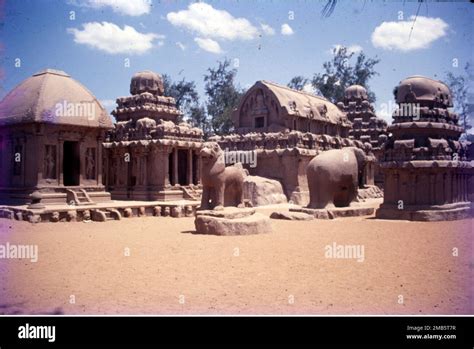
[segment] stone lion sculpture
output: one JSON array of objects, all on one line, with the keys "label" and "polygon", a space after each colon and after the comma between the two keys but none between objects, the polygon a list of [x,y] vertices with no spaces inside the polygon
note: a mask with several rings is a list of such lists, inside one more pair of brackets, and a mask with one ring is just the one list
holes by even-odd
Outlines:
[{"label": "stone lion sculpture", "polygon": [[362,173],[367,162],[371,161],[371,158],[367,156],[363,150],[355,147],[348,147],[341,149],[337,149],[325,151],[313,158],[309,163],[306,170],[310,195],[310,203],[307,207],[317,209],[350,206],[351,202],[356,201],[357,197],[359,177]]},{"label": "stone lion sculpture", "polygon": [[245,172],[241,164],[237,164],[227,167],[225,165],[224,153],[220,147],[216,142],[206,142],[200,152],[202,166],[201,179],[203,187],[201,206],[202,210],[210,209],[217,210],[221,210],[226,206],[244,207],[243,190],[243,184]]}]

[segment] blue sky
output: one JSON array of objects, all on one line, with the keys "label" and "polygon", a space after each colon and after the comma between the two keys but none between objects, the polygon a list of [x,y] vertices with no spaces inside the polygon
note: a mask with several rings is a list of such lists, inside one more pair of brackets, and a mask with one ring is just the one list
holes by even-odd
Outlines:
[{"label": "blue sky", "polygon": [[[196,81],[199,90],[203,95],[203,77],[207,69],[226,57],[238,63],[237,82],[245,88],[262,79],[285,84],[295,75],[311,76],[322,69],[322,63],[330,58],[333,45],[345,45],[356,51],[361,49],[370,57],[378,56],[382,61],[375,68],[380,74],[369,83],[377,98],[377,109],[392,101],[392,89],[402,78],[417,74],[442,79],[448,71],[460,74],[466,62],[473,60],[473,22],[474,6],[467,2],[428,2],[421,5],[418,18],[409,41],[407,33],[418,7],[418,2],[338,1],[333,14],[328,18],[321,18],[321,10],[327,1],[223,1],[212,1],[195,4],[186,1],[148,0],[33,0],[7,1],[3,11],[3,26],[1,30],[2,54],[2,72],[1,97],[24,79],[45,68],[62,69],[86,86],[111,110],[116,97],[129,95],[130,76],[137,71],[147,69],[171,75],[175,79],[185,78]],[[21,58],[21,67],[15,67],[15,61]],[[124,65],[126,58],[130,63],[130,68]],[[455,58],[459,67],[452,66]],[[379,113],[389,121],[390,116]]]}]

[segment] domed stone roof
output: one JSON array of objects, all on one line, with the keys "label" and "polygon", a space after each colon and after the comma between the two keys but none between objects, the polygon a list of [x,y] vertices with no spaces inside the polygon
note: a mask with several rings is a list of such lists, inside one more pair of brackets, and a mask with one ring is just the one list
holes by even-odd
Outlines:
[{"label": "domed stone roof", "polygon": [[131,80],[130,89],[130,94],[135,95],[140,94],[146,92],[152,93],[153,95],[157,95],[162,96],[164,92],[163,80],[160,74],[147,70],[145,70],[134,74]]},{"label": "domed stone roof", "polygon": [[92,127],[109,128],[113,127],[112,122],[105,109],[90,91],[63,71],[47,69],[37,73],[23,81],[6,95],[0,103],[0,126],[16,124],[39,123],[59,124]]},{"label": "domed stone roof", "polygon": [[346,101],[365,100],[369,99],[368,98],[367,90],[362,86],[360,85],[352,85],[347,88],[346,88],[344,92],[344,96]]},{"label": "domed stone roof", "polygon": [[445,107],[452,107],[452,95],[447,85],[440,81],[421,76],[412,76],[401,81],[395,91],[396,103],[419,103],[423,105],[431,105]]}]

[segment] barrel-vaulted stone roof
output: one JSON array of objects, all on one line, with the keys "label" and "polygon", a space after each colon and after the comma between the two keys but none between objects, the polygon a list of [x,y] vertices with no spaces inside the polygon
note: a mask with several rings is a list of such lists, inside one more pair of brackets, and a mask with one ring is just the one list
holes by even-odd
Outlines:
[{"label": "barrel-vaulted stone roof", "polygon": [[255,83],[254,87],[263,86],[272,92],[278,100],[280,105],[288,115],[318,119],[328,121],[331,123],[336,124],[347,123],[347,117],[337,106],[325,98],[309,93],[292,89],[269,81],[262,80]]}]

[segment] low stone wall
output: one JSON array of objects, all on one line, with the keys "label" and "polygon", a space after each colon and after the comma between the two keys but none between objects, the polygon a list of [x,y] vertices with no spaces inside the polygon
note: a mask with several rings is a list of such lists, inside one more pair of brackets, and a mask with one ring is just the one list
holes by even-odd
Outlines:
[{"label": "low stone wall", "polygon": [[195,216],[198,202],[187,202],[184,204],[162,202],[164,203],[150,202],[132,203],[124,201],[107,206],[66,206],[55,208],[47,208],[38,210],[9,206],[4,206],[0,207],[0,218],[13,219],[32,223],[49,222],[85,222],[92,221],[103,222],[111,220],[118,220],[126,218],[150,216],[159,217],[171,217],[178,218]]}]

